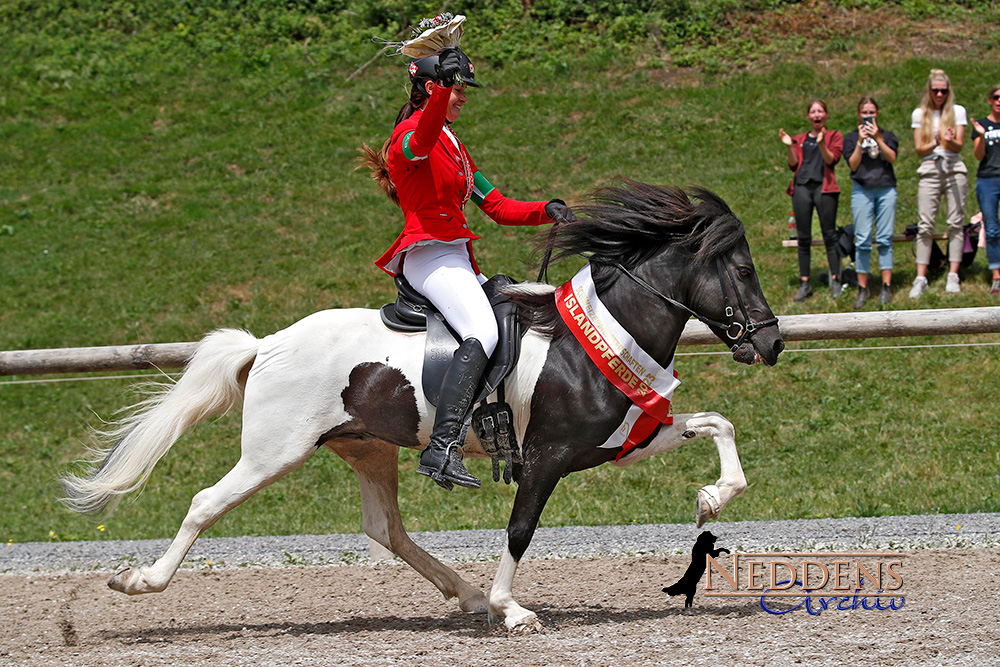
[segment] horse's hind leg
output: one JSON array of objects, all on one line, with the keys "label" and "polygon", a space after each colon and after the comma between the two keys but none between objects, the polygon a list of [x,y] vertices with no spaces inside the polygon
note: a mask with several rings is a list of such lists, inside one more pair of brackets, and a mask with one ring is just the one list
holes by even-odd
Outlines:
[{"label": "horse's hind leg", "polygon": [[467,583],[453,571],[415,544],[406,533],[402,523],[398,503],[398,447],[384,442],[376,441],[340,441],[327,445],[345,460],[356,472],[360,485],[363,521],[363,529],[368,536],[397,555],[438,588],[447,599],[458,597],[461,610],[469,612],[485,612],[489,608],[486,598],[480,590]]},{"label": "horse's hind leg", "polygon": [[661,452],[676,448],[688,440],[698,437],[712,437],[717,447],[720,459],[720,477],[716,484],[703,487],[697,492],[696,521],[699,528],[707,521],[716,518],[730,501],[744,492],[747,485],[735,443],[735,431],[732,424],[718,413],[704,413],[675,415],[673,425],[663,428],[647,447],[623,458],[618,465],[627,465]]},{"label": "horse's hind leg", "polygon": [[241,503],[254,493],[270,484],[289,472],[301,466],[315,449],[314,444],[303,440],[299,442],[283,438],[277,441],[247,434],[245,429],[241,459],[218,483],[197,493],[193,498],[188,512],[176,536],[166,551],[152,566],[135,569],[127,569],[116,574],[108,582],[109,588],[132,595],[163,591],[169,583],[195,540],[227,512]]}]

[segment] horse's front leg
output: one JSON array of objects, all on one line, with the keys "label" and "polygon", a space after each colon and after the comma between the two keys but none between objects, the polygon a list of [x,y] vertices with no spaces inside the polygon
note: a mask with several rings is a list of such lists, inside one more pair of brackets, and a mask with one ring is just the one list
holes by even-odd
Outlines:
[{"label": "horse's front leg", "polygon": [[520,480],[507,530],[506,545],[489,595],[489,617],[491,622],[497,617],[502,618],[507,629],[515,633],[529,633],[540,629],[541,625],[535,613],[520,606],[513,598],[512,587],[518,565],[529,545],[546,502],[560,479],[563,468],[556,462],[548,462],[543,467],[536,459],[533,465],[526,461]]},{"label": "horse's front leg", "polygon": [[735,443],[735,433],[733,424],[717,413],[716,412],[675,415],[673,425],[663,428],[647,447],[635,451],[617,462],[618,465],[627,465],[661,452],[669,451],[696,437],[712,437],[718,449],[720,460],[720,477],[716,484],[703,487],[698,491],[696,506],[696,521],[699,528],[706,522],[716,518],[730,501],[744,492],[747,485]]}]

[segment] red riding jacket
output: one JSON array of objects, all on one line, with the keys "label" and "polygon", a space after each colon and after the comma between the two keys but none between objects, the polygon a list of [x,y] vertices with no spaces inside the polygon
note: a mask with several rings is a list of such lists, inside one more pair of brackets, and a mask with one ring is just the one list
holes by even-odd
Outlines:
[{"label": "red riding jacket", "polygon": [[502,225],[538,225],[551,222],[544,210],[547,201],[525,202],[506,198],[480,174],[464,146],[445,124],[451,89],[436,85],[426,106],[396,126],[392,135],[388,157],[388,171],[395,186],[404,215],[404,229],[387,251],[376,261],[377,265],[392,276],[400,271],[400,253],[415,243],[426,240],[451,241],[464,238],[469,240],[469,251],[474,270],[479,271],[472,253],[471,240],[481,238],[471,232],[463,210],[470,198],[492,219]]}]

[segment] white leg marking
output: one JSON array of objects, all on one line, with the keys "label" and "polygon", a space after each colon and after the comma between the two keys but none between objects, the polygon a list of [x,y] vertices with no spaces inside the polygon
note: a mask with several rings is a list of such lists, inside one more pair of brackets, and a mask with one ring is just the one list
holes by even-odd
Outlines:
[{"label": "white leg marking", "polygon": [[194,496],[189,510],[176,536],[166,551],[152,566],[125,570],[114,575],[108,582],[109,588],[131,595],[164,591],[196,539],[227,512],[241,503],[256,491],[268,485],[291,470],[301,465],[308,455],[300,461],[271,469],[265,469],[244,458],[214,486],[203,490]]},{"label": "white leg marking", "polygon": [[504,552],[490,592],[489,609],[489,616],[491,623],[498,617],[503,619],[506,628],[513,633],[530,633],[541,629],[541,624],[538,620],[536,614],[522,607],[513,599],[512,590],[512,585],[518,564],[510,553],[509,548],[505,545]]},{"label": "white leg marking", "polygon": [[[300,466],[314,453],[317,434],[304,429],[297,431],[289,427],[289,416],[298,413],[290,407],[289,399],[276,401],[271,397],[263,396],[261,390],[248,383],[246,392],[240,460],[220,481],[196,494],[177,534],[165,553],[151,566],[118,573],[107,583],[112,589],[132,595],[164,590],[176,572],[194,541],[226,513],[255,493]],[[255,396],[271,399],[271,403],[255,400]]]},{"label": "white leg marking", "polygon": [[720,477],[715,485],[707,485],[698,491],[696,507],[696,523],[699,528],[707,521],[717,518],[726,505],[733,499],[744,492],[747,485],[735,443],[735,432],[732,424],[718,413],[703,413],[675,415],[673,424],[663,428],[649,445],[641,450],[636,450],[619,461],[617,465],[629,465],[650,456],[676,448],[687,440],[697,437],[712,437],[717,447],[720,459]]}]

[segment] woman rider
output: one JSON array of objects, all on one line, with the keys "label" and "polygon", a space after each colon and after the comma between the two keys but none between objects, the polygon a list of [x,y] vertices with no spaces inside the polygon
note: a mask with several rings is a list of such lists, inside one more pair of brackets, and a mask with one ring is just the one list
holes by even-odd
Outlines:
[{"label": "woman rider", "polygon": [[481,481],[467,471],[462,462],[460,432],[486,365],[498,342],[497,323],[481,285],[485,280],[472,255],[471,240],[481,238],[470,231],[463,208],[470,199],[500,225],[538,225],[569,218],[572,214],[562,200],[524,202],[505,198],[479,171],[450,125],[461,115],[468,86],[479,87],[471,61],[458,47],[448,47],[436,54],[414,60],[408,65],[412,87],[409,101],[400,109],[393,132],[379,153],[364,145],[365,162],[384,191],[404,212],[404,230],[376,264],[392,276],[401,272],[412,287],[429,299],[463,340],[445,374],[429,445],[422,451],[418,472],[434,479],[439,485],[451,489],[451,483],[478,489]]}]

